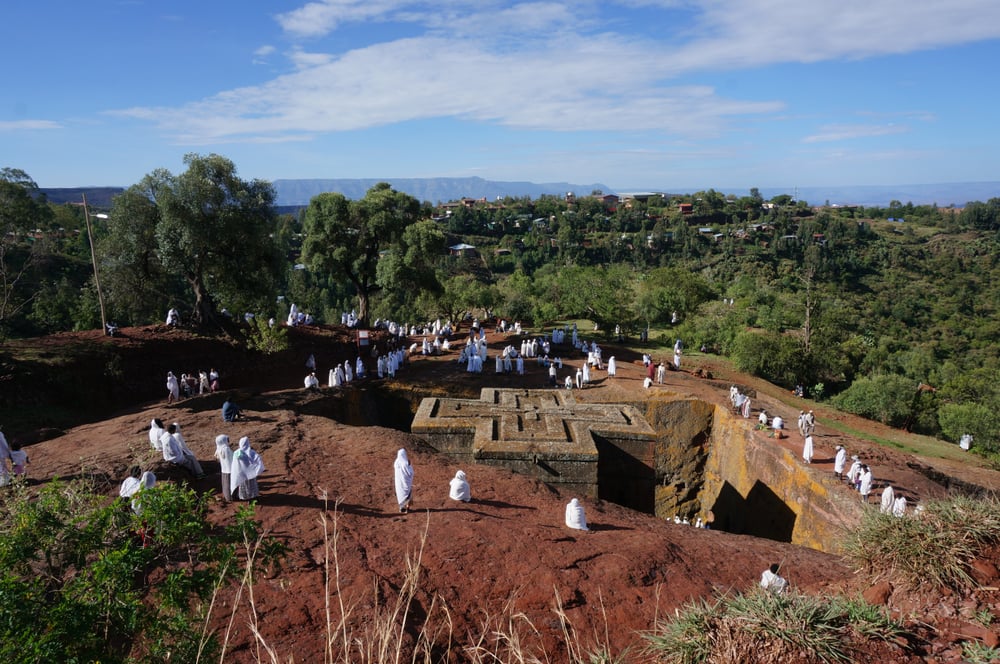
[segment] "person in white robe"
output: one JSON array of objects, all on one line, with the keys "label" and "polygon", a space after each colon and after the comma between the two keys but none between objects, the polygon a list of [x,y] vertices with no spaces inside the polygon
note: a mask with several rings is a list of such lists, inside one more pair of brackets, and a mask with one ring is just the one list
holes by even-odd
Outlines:
[{"label": "person in white robe", "polygon": [[867,465],[863,465],[861,471],[859,483],[859,490],[862,502],[867,504],[873,483],[873,475],[870,469]]},{"label": "person in white robe", "polygon": [[495,373],[500,374],[504,373],[504,366],[503,357],[498,353],[495,359]]},{"label": "person in white robe", "polygon": [[130,499],[141,488],[140,479],[143,473],[141,466],[135,465],[130,470],[130,475],[121,484],[119,492],[119,496],[123,498]]},{"label": "person in white robe", "polygon": [[414,475],[413,468],[409,461],[405,449],[399,449],[394,464],[394,486],[400,513],[406,513],[412,503],[412,491]]},{"label": "person in white robe", "polygon": [[209,378],[207,372],[203,371],[199,371],[199,394],[205,394],[211,391]]},{"label": "person in white robe", "polygon": [[847,450],[841,445],[837,445],[836,450],[833,473],[838,480],[842,479],[847,457]]},{"label": "person in white robe", "polygon": [[582,381],[583,385],[588,385],[590,382],[590,367],[588,364],[584,363],[582,367]]},{"label": "person in white robe", "polygon": [[644,388],[648,389],[652,387],[653,383],[653,381],[650,377],[646,376],[643,382],[643,384]]},{"label": "person in white robe", "polygon": [[891,485],[887,485],[882,493],[880,503],[880,512],[883,514],[891,514],[893,509],[895,498],[894,491]]},{"label": "person in white robe", "polygon": [[168,371],[166,382],[166,387],[168,391],[167,403],[179,401],[180,395],[180,388],[178,380],[172,372]]},{"label": "person in white robe", "polygon": [[145,471],[141,476],[138,482],[138,486],[131,496],[131,508],[136,515],[141,515],[142,510],[141,501],[141,497],[143,492],[150,490],[156,485],[156,478],[154,473],[150,471]]},{"label": "person in white robe", "polygon": [[349,360],[345,360],[343,364],[344,380],[345,384],[349,383],[353,380],[354,376],[351,364]]},{"label": "person in white robe", "polygon": [[656,370],[656,380],[657,384],[664,384],[666,372],[666,368],[663,362],[660,362]]},{"label": "person in white robe", "polygon": [[783,438],[783,418],[776,414],[772,420],[772,429],[774,433],[774,437],[777,439]]},{"label": "person in white robe", "polygon": [[609,358],[607,371],[609,379],[616,376],[616,359],[614,355]]},{"label": "person in white robe", "polygon": [[471,502],[471,490],[464,471],[458,470],[454,478],[450,480],[449,498],[456,501],[467,502]]},{"label": "person in white robe", "polygon": [[216,437],[216,450],[214,456],[220,461],[222,493],[225,502],[229,502],[232,500],[231,487],[231,468],[233,456],[228,435],[223,434]]},{"label": "person in white robe", "polygon": [[768,417],[765,409],[762,409],[759,414],[758,419],[758,424],[765,428],[768,424]]},{"label": "person in white robe", "polygon": [[204,476],[203,470],[194,454],[182,443],[183,438],[178,436],[178,431],[176,423],[168,426],[161,438],[161,443],[163,459],[168,462],[185,468],[197,477]]},{"label": "person in white robe", "polygon": [[338,364],[334,367],[335,373],[335,380],[337,386],[342,386],[346,381],[346,377],[343,366]]},{"label": "person in white robe", "polygon": [[781,594],[786,592],[788,588],[788,581],[778,574],[780,567],[778,563],[774,563],[766,570],[762,574],[760,582],[760,587],[775,594]]},{"label": "person in white robe", "polygon": [[892,514],[896,517],[901,518],[905,515],[907,507],[907,500],[905,496],[901,495],[895,498],[892,510]]},{"label": "person in white robe", "polygon": [[162,450],[161,438],[164,432],[164,427],[161,420],[155,418],[151,420],[149,434],[149,440],[152,448],[158,451]]},{"label": "person in white robe", "polygon": [[332,388],[336,386],[336,371],[334,368],[330,368],[328,375],[328,386]]},{"label": "person in white robe", "polygon": [[814,443],[812,435],[809,435],[805,437],[802,455],[806,464],[811,464],[814,453]]},{"label": "person in white robe", "polygon": [[319,389],[319,382],[314,372],[306,376],[304,380],[304,385],[305,389]]},{"label": "person in white robe", "polygon": [[354,369],[355,376],[359,379],[364,378],[365,372],[364,364],[360,355],[356,358],[355,365],[355,371]]},{"label": "person in white robe", "polygon": [[566,506],[565,511],[565,525],[572,529],[587,531],[589,530],[586,520],[584,508],[577,498],[573,498]]},{"label": "person in white robe", "polygon": [[251,447],[249,438],[245,436],[239,440],[238,448],[233,454],[230,475],[230,486],[231,494],[241,500],[250,500],[259,496],[258,478],[266,469],[260,455]]},{"label": "person in white robe", "polygon": [[565,385],[565,389],[570,390],[572,390],[573,386],[573,377],[569,375],[568,374],[565,378],[564,385]]},{"label": "person in white robe", "polygon": [[575,375],[575,384],[577,389],[582,389],[583,385],[583,373],[582,368],[578,368]]},{"label": "person in white robe", "polygon": [[673,363],[675,370],[680,370],[681,364],[681,354],[675,351],[673,358]]},{"label": "person in white robe", "polygon": [[856,490],[861,470],[862,465],[857,455],[852,455],[852,463],[846,475],[848,482]]}]

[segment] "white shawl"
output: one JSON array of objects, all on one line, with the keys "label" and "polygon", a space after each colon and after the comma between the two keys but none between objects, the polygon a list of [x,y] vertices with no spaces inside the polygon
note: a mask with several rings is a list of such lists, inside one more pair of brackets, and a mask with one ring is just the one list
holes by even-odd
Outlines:
[{"label": "white shawl", "polygon": [[411,494],[414,475],[413,469],[409,462],[405,449],[399,449],[394,464],[394,470],[395,490],[398,503],[402,504],[409,500]]},{"label": "white shawl", "polygon": [[471,493],[470,486],[466,479],[464,471],[459,470],[454,478],[450,482],[450,488],[449,497],[453,500],[467,502],[471,501]]},{"label": "white shawl", "polygon": [[583,506],[579,502],[578,498],[574,498],[566,505],[565,516],[565,522],[567,527],[584,531],[588,530]]},{"label": "white shawl", "polygon": [[259,476],[265,469],[262,459],[258,453],[251,448],[249,438],[245,436],[239,440],[239,447],[233,454],[230,472],[230,482],[231,490],[235,492],[240,485]]},{"label": "white shawl", "polygon": [[231,472],[231,465],[233,457],[233,453],[229,445],[229,437],[223,434],[216,437],[216,447],[215,456],[220,462],[221,472],[227,474]]}]

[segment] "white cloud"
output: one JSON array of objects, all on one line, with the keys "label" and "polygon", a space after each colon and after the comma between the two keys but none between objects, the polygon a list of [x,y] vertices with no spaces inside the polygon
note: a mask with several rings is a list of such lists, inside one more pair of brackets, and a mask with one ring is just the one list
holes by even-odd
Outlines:
[{"label": "white cloud", "polygon": [[[781,112],[788,105],[774,92],[752,100],[726,98],[710,85],[698,85],[698,75],[784,63],[852,58],[925,49],[1000,36],[1000,4],[992,0],[955,0],[949,3],[927,0],[746,0],[620,0],[614,7],[594,0],[523,2],[439,0],[432,5],[424,0],[320,0],[275,17],[288,37],[311,39],[309,51],[296,43],[285,53],[294,70],[258,85],[224,91],[178,108],[136,108],[120,113],[152,121],[184,142],[299,139],[304,135],[360,129],[413,120],[446,117],[527,129],[576,131],[653,130],[676,136],[714,136],[726,131],[742,117]],[[322,37],[347,25],[364,22],[404,24],[410,37],[337,49],[342,40]],[[803,139],[808,144],[907,131],[902,124],[830,125]],[[694,14],[694,24],[664,24],[663,32],[627,24],[627,13],[638,6],[647,22],[651,12]]]},{"label": "white cloud", "polygon": [[832,124],[821,127],[819,133],[804,137],[801,142],[808,143],[832,142],[904,133],[909,132],[909,127],[895,124],[873,125],[854,125]]},{"label": "white cloud", "polygon": [[19,120],[15,121],[0,121],[0,131],[42,130],[62,129],[63,125],[55,121],[43,120]]}]

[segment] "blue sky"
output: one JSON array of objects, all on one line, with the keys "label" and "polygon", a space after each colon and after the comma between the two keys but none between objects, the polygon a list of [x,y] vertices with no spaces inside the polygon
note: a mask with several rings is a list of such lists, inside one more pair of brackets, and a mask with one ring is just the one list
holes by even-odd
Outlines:
[{"label": "blue sky", "polygon": [[180,172],[186,152],[219,153],[233,160],[243,178],[378,178],[479,176],[487,179],[604,184],[616,191],[721,189],[991,181],[1000,179],[1000,137],[994,68],[1000,61],[1000,2],[989,0],[590,0],[540,2],[380,0],[285,1],[190,0],[37,0],[7,4],[0,27],[0,51],[6,64],[0,90],[0,165],[23,169],[42,187],[132,185],[157,167]]}]

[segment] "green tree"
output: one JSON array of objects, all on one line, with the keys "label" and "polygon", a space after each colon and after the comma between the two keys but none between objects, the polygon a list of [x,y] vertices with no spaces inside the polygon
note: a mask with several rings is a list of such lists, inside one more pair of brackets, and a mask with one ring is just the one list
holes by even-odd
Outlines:
[{"label": "green tree", "polygon": [[901,376],[893,374],[885,374],[876,376],[859,378],[845,391],[833,399],[834,405],[846,411],[896,427],[902,426],[912,414],[912,406],[917,389],[916,383]]},{"label": "green tree", "polygon": [[352,201],[339,193],[324,193],[313,197],[305,213],[304,228],[306,236],[303,245],[303,260],[314,271],[328,273],[338,279],[346,279],[354,286],[358,299],[359,319],[366,325],[369,318],[369,305],[371,296],[380,289],[377,278],[380,252],[397,244],[406,228],[417,221],[420,213],[420,204],[416,199],[404,193],[393,190],[389,184],[383,182],[372,187],[361,200]]},{"label": "green tree", "polygon": [[28,281],[38,256],[37,245],[30,242],[27,236],[29,230],[45,226],[52,213],[48,207],[37,202],[34,195],[38,185],[21,169],[3,168],[0,172],[0,328],[6,328],[10,320],[24,311],[36,296],[37,291]]},{"label": "green tree", "polygon": [[163,299],[175,293],[170,284],[180,282],[186,286],[194,324],[222,323],[217,313],[219,302],[243,304],[272,294],[280,262],[273,236],[276,230],[275,195],[271,184],[262,180],[246,181],[237,176],[236,167],[230,160],[218,155],[201,156],[193,153],[185,156],[186,171],[176,177],[164,170],[156,170],[115,200],[111,215],[108,239],[102,250],[109,290],[129,311],[138,312],[143,308],[135,298],[140,296],[164,306]]}]

